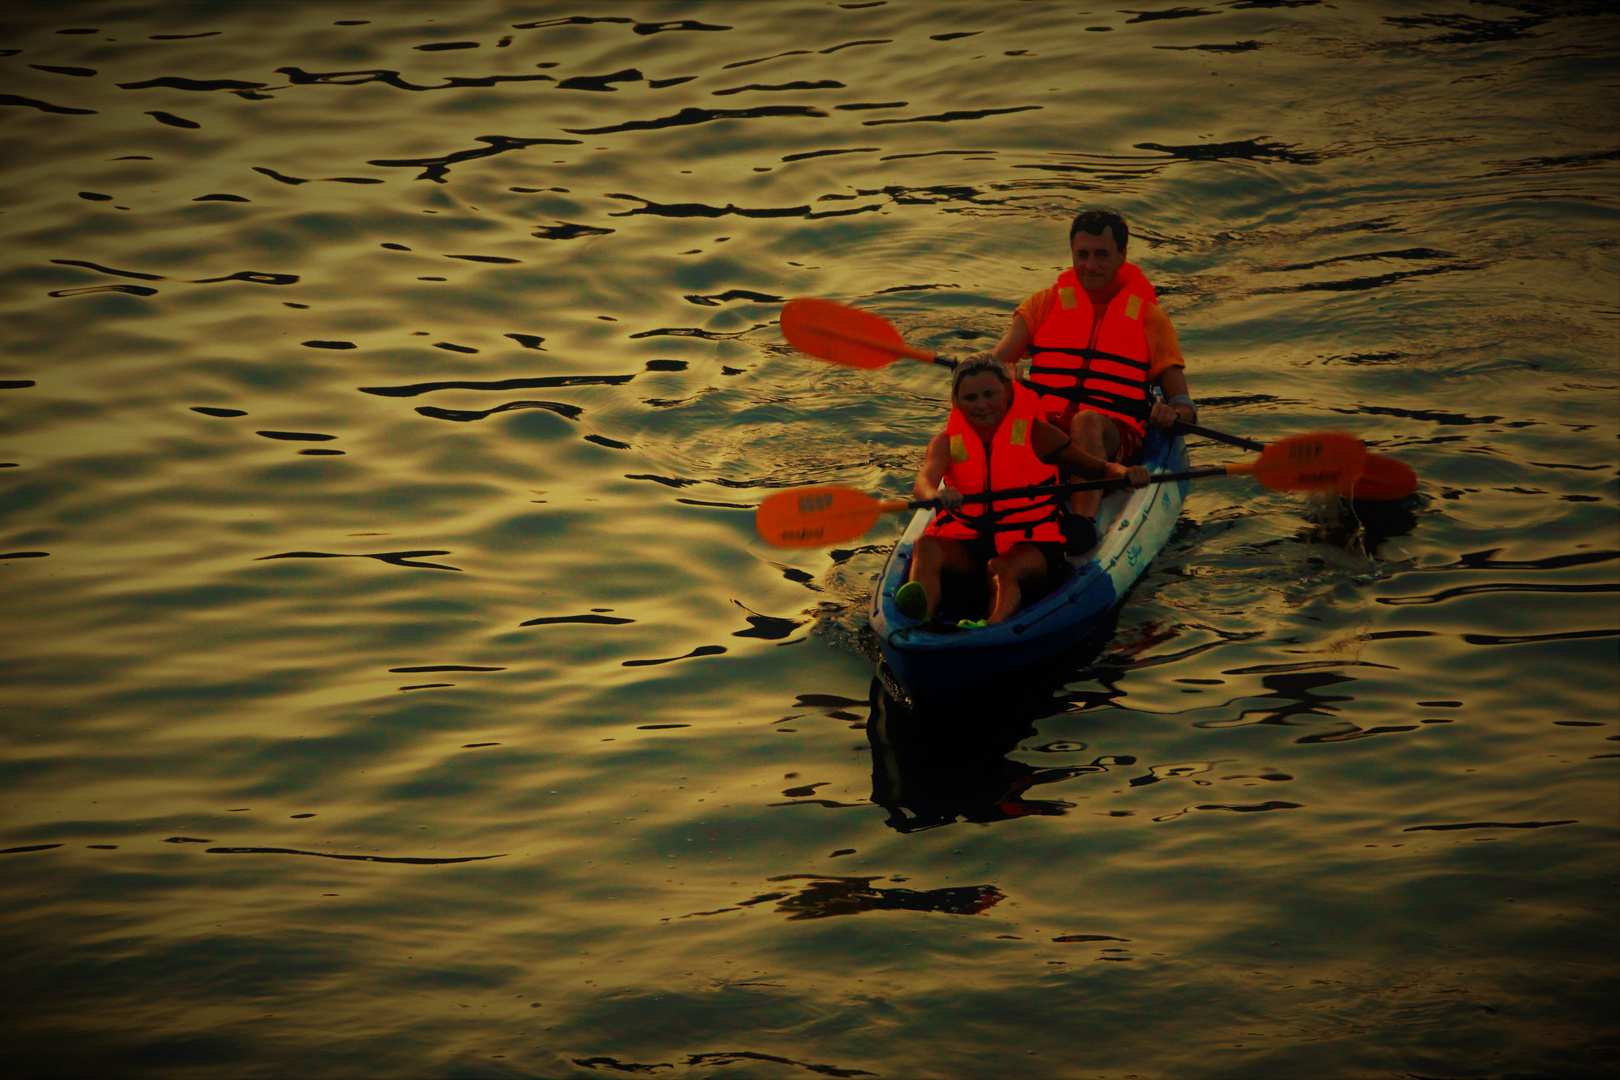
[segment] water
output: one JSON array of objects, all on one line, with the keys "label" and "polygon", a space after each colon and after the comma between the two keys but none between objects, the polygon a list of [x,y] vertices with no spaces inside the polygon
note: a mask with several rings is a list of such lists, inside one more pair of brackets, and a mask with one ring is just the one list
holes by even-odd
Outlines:
[{"label": "water", "polygon": [[[1606,1077],[1615,1066],[1617,229],[1616,18],[1582,2],[1331,4],[1245,2],[1077,11],[1068,4],[10,4],[5,12],[3,473],[6,715],[0,827],[5,1054],[14,1075]],[[1067,218],[1094,203],[1118,205],[1179,333],[1208,425],[1259,438],[1337,427],[1411,463],[1423,484],[1409,503],[1374,512],[1221,480],[1193,487],[1176,534],[1110,626],[1051,677],[968,719],[914,715],[874,687],[864,608],[898,518],[838,550],[774,551],[754,537],[750,507],[775,488],[820,481],[898,494],[943,415],[943,379],[923,364],[858,373],[794,354],[773,327],[782,297],[823,295],[883,313],[918,344],[963,353],[997,337],[1015,305],[1062,266]]]}]

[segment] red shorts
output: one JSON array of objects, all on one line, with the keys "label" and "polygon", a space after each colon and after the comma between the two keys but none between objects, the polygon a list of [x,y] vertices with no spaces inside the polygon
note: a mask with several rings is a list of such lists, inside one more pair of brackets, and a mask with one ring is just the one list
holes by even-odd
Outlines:
[{"label": "red shorts", "polygon": [[[1127,421],[1111,414],[1102,413],[1105,419],[1112,421],[1119,434],[1119,445],[1111,461],[1127,465],[1140,462],[1144,434]],[[1078,403],[1072,402],[1059,412],[1046,414],[1045,420],[1067,434],[1070,429],[1070,421],[1082,407]]]}]

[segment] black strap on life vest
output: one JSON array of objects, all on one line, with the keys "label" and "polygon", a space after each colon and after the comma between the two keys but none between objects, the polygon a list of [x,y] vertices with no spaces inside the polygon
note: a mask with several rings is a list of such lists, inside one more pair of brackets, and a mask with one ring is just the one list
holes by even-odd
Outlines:
[{"label": "black strap on life vest", "polygon": [[[1029,375],[1054,375],[1076,380],[1076,386],[1056,387],[1041,382],[1026,382],[1039,394],[1056,396],[1078,403],[1092,405],[1145,422],[1152,406],[1147,399],[1147,383],[1152,366],[1147,362],[1096,349],[1049,347],[1035,345],[1035,354],[1056,353],[1080,357],[1088,363],[1080,368],[1055,367],[1032,362],[1028,370]],[[1126,379],[1098,372],[1088,366],[1093,360],[1105,360],[1138,370],[1143,384],[1143,398],[1135,398],[1115,392],[1100,384],[1101,379],[1124,386]]]},{"label": "black strap on life vest", "polygon": [[[1035,344],[1030,347],[1033,354],[1054,353],[1077,356],[1089,360],[1103,359],[1140,369],[1145,376],[1150,370],[1150,364],[1145,361],[1093,348],[1074,348],[1050,346]],[[1075,369],[1056,369],[1060,372],[1072,374]]]},{"label": "black strap on life vest", "polygon": [[[1042,395],[1052,395],[1082,404],[1096,406],[1111,412],[1130,417],[1145,423],[1149,417],[1151,407],[1148,401],[1119,394],[1098,386],[1054,387],[1033,382],[1029,387]],[[1039,372],[1041,368],[1033,368],[1031,372]]]},{"label": "black strap on life vest", "polygon": [[[985,512],[977,514],[969,514],[963,508],[944,512],[943,519],[972,529],[981,539],[1001,532],[1026,531],[1026,539],[1033,539],[1033,530],[1040,525],[1057,521],[1060,517],[1057,495],[1049,495],[1023,506],[996,509],[990,504],[985,504]],[[1011,522],[1004,520],[1012,515],[1040,510],[1044,505],[1045,511],[1040,517]]]}]

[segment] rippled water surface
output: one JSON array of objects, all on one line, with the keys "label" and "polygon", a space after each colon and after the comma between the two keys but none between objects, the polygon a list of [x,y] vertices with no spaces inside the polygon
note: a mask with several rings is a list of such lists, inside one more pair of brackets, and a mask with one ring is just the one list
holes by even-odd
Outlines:
[{"label": "rippled water surface", "polygon": [[[0,1037],[12,1076],[1602,1077],[1620,1061],[1617,966],[1617,203],[1617,18],[1596,2],[1222,0],[1121,9],[1053,3],[99,3],[4,6],[0,219],[0,566],[6,683],[0,766]],[[771,550],[754,536],[751,508],[774,488],[814,482],[901,493],[946,408],[942,375],[920,364],[857,372],[795,354],[774,326],[784,297],[822,295],[883,313],[915,343],[956,353],[983,347],[1064,262],[1067,218],[1090,204],[1118,205],[1179,333],[1206,424],[1256,438],[1341,428],[1416,468],[1421,489],[1401,505],[1339,504],[1223,479],[1193,486],[1174,537],[1110,624],[1053,668],[959,714],[915,714],[876,684],[865,607],[899,518],[841,549]],[[1231,461],[1235,450],[1196,443],[1194,462]]]}]

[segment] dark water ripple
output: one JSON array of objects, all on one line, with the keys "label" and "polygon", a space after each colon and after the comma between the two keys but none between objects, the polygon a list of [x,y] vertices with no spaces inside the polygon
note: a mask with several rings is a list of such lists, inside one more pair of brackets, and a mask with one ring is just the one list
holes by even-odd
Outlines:
[{"label": "dark water ripple", "polygon": [[285,441],[328,441],[337,438],[337,436],[319,433],[276,431],[257,431],[256,434],[269,439]]},{"label": "dark water ripple", "polygon": [[578,376],[546,376],[524,379],[511,379],[488,382],[476,381],[451,381],[423,383],[401,386],[359,387],[360,392],[384,397],[411,397],[447,389],[500,390],[562,387],[567,386],[620,385],[636,378],[635,374],[607,376],[582,375]]},{"label": "dark water ripple", "polygon": [[447,182],[450,165],[466,161],[484,158],[537,145],[579,145],[579,140],[540,138],[530,139],[496,135],[498,136],[475,136],[473,141],[487,143],[487,147],[457,151],[434,157],[410,159],[370,159],[367,164],[388,167],[422,168],[423,172],[414,179],[426,179],[441,183]]},{"label": "dark water ripple", "polygon": [[428,406],[417,407],[415,411],[425,416],[457,422],[468,422],[485,419],[492,415],[520,409],[543,409],[572,420],[577,420],[584,410],[577,406],[547,401],[515,401],[484,410],[454,410]]},{"label": "dark water ripple", "polygon": [[206,849],[209,854],[277,854],[310,856],[338,860],[417,865],[435,865],[474,862],[505,857],[498,855],[441,858],[373,856],[316,852],[282,848],[258,847],[218,847]]},{"label": "dark water ripple", "polygon": [[[680,1062],[687,1067],[704,1066],[721,1066],[744,1062],[755,1061],[796,1066],[816,1074],[835,1077],[875,1075],[865,1070],[840,1068],[832,1065],[807,1062],[779,1056],[750,1051],[708,1052],[689,1055]],[[675,1064],[669,1062],[649,1063],[627,1062],[608,1055],[573,1059],[573,1064],[592,1069],[605,1067],[617,1072],[638,1073],[653,1073],[660,1069],[675,1068]]]},{"label": "dark water ripple", "polygon": [[1437,604],[1460,597],[1499,592],[1544,592],[1574,594],[1620,591],[1620,583],[1580,584],[1543,584],[1499,582],[1470,586],[1462,586],[1424,595],[1401,597],[1378,597],[1376,602],[1387,605],[1420,605]]},{"label": "dark water ripple", "polygon": [[423,568],[458,571],[462,568],[422,561],[424,557],[451,554],[449,550],[415,550],[409,551],[363,554],[330,553],[313,551],[296,551],[258,557],[258,561],[290,559],[370,558],[393,565],[410,568]]},{"label": "dark water ripple", "polygon": [[[18,1075],[614,1075],[692,1071],[757,1075],[1204,1075],[1608,1076],[1613,1053],[1616,500],[1615,15],[1585,0],[1413,5],[1257,0],[1090,11],[1028,3],[973,10],[869,0],[808,6],[650,2],[617,8],[493,5],[104,6],[84,28],[47,6],[12,5],[0,61],[8,136],[0,297],[0,514],[7,691],[0,714],[2,905],[0,1038]],[[1261,444],[1301,431],[1347,430],[1415,468],[1418,492],[1394,505],[1270,491],[1238,477],[1193,484],[1171,539],[1105,626],[1027,678],[918,714],[885,688],[864,614],[900,518],[829,550],[766,549],[748,513],[773,489],[823,481],[899,496],[945,407],[941,372],[909,361],[863,372],[808,360],[774,326],[784,298],[825,295],[879,312],[917,344],[955,354],[998,339],[1014,306],[1061,268],[1069,216],[1093,203],[1115,204],[1176,328],[1205,424]],[[1195,439],[1204,464],[1245,452]]]},{"label": "dark water ripple", "polygon": [[1504,823],[1500,822],[1475,822],[1451,824],[1413,826],[1403,830],[1407,832],[1426,831],[1446,831],[1487,828],[1536,829],[1578,823],[1573,820],[1539,822],[1533,821]]},{"label": "dark water ripple", "polygon": [[620,124],[588,129],[563,129],[570,133],[599,135],[627,131],[650,130],[699,124],[722,120],[801,116],[806,117],[826,117],[828,113],[811,106],[785,106],[760,106],[744,109],[706,109],[687,107],[672,115],[653,119],[628,121]]},{"label": "dark water ripple", "polygon": [[67,115],[94,115],[96,110],[81,109],[57,105],[33,98],[7,93],[0,93],[0,106],[17,106],[34,108],[43,112]]},{"label": "dark water ripple", "polygon": [[594,625],[622,625],[632,623],[636,620],[605,615],[588,613],[579,615],[542,617],[528,620],[518,625],[523,626],[547,625],[568,623]]}]

